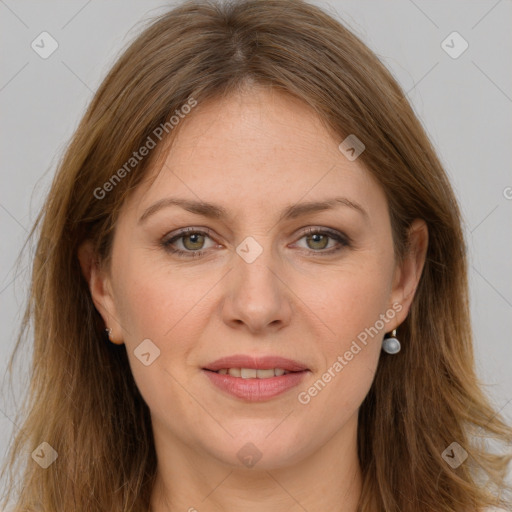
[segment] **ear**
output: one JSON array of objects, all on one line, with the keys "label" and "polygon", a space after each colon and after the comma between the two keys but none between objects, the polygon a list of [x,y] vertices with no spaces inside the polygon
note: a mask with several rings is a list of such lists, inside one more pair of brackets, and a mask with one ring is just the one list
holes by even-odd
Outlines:
[{"label": "ear", "polygon": [[83,275],[88,283],[92,299],[96,308],[101,315],[104,321],[106,326],[112,330],[110,337],[111,342],[119,345],[123,344],[122,337],[122,332],[118,321],[118,317],[112,292],[111,279],[107,273],[101,266],[95,252],[91,241],[87,240],[81,244],[78,250],[78,257]]},{"label": "ear", "polygon": [[391,304],[398,303],[402,305],[402,309],[396,314],[396,328],[404,321],[407,316],[421,276],[425,262],[428,245],[428,227],[423,219],[415,219],[412,223],[409,229],[409,246],[408,250],[404,256],[403,261],[397,264],[394,275],[391,296]]}]

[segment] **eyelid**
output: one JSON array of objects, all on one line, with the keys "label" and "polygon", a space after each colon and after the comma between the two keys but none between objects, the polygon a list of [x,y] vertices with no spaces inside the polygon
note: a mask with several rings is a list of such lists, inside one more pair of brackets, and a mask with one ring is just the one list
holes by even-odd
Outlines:
[{"label": "eyelid", "polygon": [[297,236],[297,240],[294,244],[298,243],[303,238],[309,235],[320,234],[326,236],[337,243],[338,245],[325,250],[321,250],[317,251],[310,249],[299,247],[299,250],[313,256],[326,257],[336,254],[343,249],[352,246],[352,240],[344,233],[331,228],[318,226],[314,227],[310,227],[306,228]]},{"label": "eyelid", "polygon": [[323,226],[315,226],[311,227],[308,227],[299,233],[301,238],[306,235],[319,233],[324,234],[331,236],[335,239],[340,239],[344,241],[347,245],[352,243],[351,238],[343,232],[339,231],[335,229]]},{"label": "eyelid", "polygon": [[[211,229],[204,227],[186,227],[173,232],[167,234],[163,237],[161,242],[164,246],[169,247],[171,243],[172,243],[181,238],[186,236],[188,233],[206,235],[214,241],[213,232]],[[193,252],[198,253],[205,250],[202,249],[197,251],[183,251],[192,253]],[[177,252],[181,251],[178,248]]]},{"label": "eyelid", "polygon": [[[310,249],[300,248],[300,250],[309,254],[321,256],[323,255],[327,256],[336,253],[345,247],[352,246],[352,239],[344,233],[332,228],[321,226],[309,226],[296,235],[297,239],[296,243],[306,236],[316,234],[326,235],[337,242],[340,246],[326,250],[315,251]],[[192,227],[181,228],[176,232],[171,232],[163,237],[161,244],[167,251],[179,255],[186,255],[185,257],[201,256],[212,248],[200,249],[195,251],[172,248],[171,244],[190,233],[203,235],[207,235],[211,239],[215,241],[212,230],[206,227]]]}]

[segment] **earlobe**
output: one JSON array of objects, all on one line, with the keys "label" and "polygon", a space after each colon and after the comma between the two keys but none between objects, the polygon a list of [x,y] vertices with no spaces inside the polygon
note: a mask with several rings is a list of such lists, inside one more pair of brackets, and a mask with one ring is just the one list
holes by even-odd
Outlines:
[{"label": "earlobe", "polygon": [[112,343],[119,344],[123,344],[120,328],[116,320],[117,316],[113,297],[111,291],[110,281],[109,278],[102,269],[94,249],[91,241],[87,240],[81,244],[78,250],[78,257],[83,274],[88,284],[91,296],[95,307],[102,317],[106,327],[110,329],[109,339]]}]

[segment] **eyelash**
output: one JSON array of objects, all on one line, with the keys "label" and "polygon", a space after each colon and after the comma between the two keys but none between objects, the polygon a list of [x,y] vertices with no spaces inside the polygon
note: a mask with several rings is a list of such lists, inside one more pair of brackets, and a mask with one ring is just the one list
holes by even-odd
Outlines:
[{"label": "eyelash", "polygon": [[[205,235],[211,238],[211,231],[207,229],[202,230],[193,228],[186,228],[168,240],[164,238],[161,242],[161,244],[165,250],[179,256],[194,258],[202,256],[208,251],[208,249],[195,251],[178,249],[172,247],[172,244],[179,239],[191,234]],[[328,250],[322,250],[318,251],[303,249],[315,256],[327,256],[338,252],[344,248],[349,247],[351,244],[349,237],[333,230],[327,229],[309,228],[305,231],[304,231],[299,239],[300,240],[306,236],[316,235],[315,234],[325,235],[341,244],[337,248]]]}]

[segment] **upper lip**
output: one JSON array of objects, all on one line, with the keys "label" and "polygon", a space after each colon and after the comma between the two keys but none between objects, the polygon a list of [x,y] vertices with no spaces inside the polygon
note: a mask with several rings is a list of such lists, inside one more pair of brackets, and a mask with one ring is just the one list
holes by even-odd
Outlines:
[{"label": "upper lip", "polygon": [[208,364],[204,369],[213,371],[217,371],[221,369],[238,368],[265,369],[280,368],[287,371],[303,371],[308,369],[304,364],[287,358],[271,355],[261,356],[239,355],[234,355],[232,356],[224,357],[216,360]]}]

